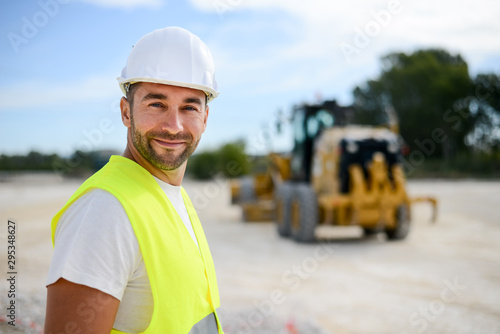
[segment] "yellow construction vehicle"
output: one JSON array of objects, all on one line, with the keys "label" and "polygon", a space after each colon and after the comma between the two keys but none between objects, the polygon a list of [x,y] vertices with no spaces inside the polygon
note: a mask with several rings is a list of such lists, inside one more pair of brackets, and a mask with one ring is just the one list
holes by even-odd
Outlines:
[{"label": "yellow construction vehicle", "polygon": [[298,242],[309,242],[316,239],[315,231],[319,225],[333,225],[337,226],[358,225],[368,234],[385,232],[389,240],[400,240],[406,237],[410,228],[412,203],[425,201],[433,205],[433,219],[435,219],[437,202],[433,197],[410,198],[406,192],[405,179],[401,164],[401,139],[397,133],[397,123],[392,123],[390,127],[378,127],[351,125],[352,108],[338,106],[335,101],[326,101],[320,104],[295,106],[293,110],[292,117],[294,132],[294,146],[291,154],[281,155],[272,152],[268,157],[269,168],[265,171],[243,180],[233,180],[231,184],[232,202],[241,205],[245,221],[275,220],[279,234],[285,237],[290,236]]}]

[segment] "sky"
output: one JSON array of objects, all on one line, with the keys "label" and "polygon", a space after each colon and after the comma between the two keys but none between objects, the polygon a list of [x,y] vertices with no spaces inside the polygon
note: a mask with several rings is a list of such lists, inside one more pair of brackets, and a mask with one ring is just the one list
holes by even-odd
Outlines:
[{"label": "sky", "polygon": [[470,75],[491,72],[500,73],[500,2],[496,0],[353,0],[349,1],[303,0],[32,0],[16,1],[0,0],[0,154],[25,154],[33,150],[47,154],[54,153],[66,156],[77,150],[111,149],[120,152],[126,147],[126,129],[121,122],[119,107],[121,92],[116,81],[135,42],[151,31],[168,26],[181,26],[199,36],[212,50],[220,96],[211,103],[207,129],[198,150],[209,150],[240,138],[246,141],[249,153],[265,153],[271,150],[285,151],[291,148],[289,127],[279,135],[275,126],[280,111],[286,115],[296,103],[315,103],[323,99],[335,99],[342,105],[351,104],[353,88],[378,76],[381,70],[380,58],[391,52],[410,52],[426,48],[443,48],[454,54],[460,54],[468,62]]}]

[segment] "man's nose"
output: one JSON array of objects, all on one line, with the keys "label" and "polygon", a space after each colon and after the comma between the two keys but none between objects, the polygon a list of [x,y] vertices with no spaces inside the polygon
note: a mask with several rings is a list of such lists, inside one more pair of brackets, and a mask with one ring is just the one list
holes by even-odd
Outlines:
[{"label": "man's nose", "polygon": [[175,134],[180,132],[184,129],[183,128],[181,120],[181,117],[178,110],[171,109],[166,112],[162,121],[162,130],[166,131],[170,133]]}]

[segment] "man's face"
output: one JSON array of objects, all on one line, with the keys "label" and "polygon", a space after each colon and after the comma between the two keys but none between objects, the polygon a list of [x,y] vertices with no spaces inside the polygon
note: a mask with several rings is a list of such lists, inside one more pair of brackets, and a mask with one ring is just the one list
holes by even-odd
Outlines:
[{"label": "man's face", "polygon": [[195,150],[205,129],[208,115],[208,108],[205,101],[205,93],[199,90],[168,85],[149,83],[138,83],[134,93],[133,105],[129,105],[130,111],[130,118],[123,116],[124,124],[130,128],[133,145],[142,156],[154,166],[162,170],[174,170],[180,167]]}]

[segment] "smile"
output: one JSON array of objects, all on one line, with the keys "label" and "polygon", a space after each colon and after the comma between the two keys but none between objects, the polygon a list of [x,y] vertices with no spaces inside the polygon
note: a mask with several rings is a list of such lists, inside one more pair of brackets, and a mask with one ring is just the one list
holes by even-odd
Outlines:
[{"label": "smile", "polygon": [[173,149],[178,148],[186,144],[185,143],[184,141],[173,140],[155,139],[157,138],[151,140],[163,148]]}]

